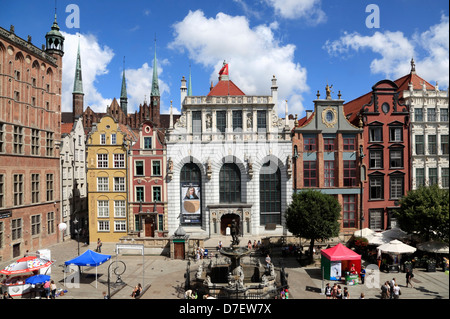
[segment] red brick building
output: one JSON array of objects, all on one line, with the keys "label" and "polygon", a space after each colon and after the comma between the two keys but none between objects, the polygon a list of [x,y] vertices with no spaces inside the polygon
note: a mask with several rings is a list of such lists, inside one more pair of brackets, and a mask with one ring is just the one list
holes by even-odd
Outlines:
[{"label": "red brick building", "polygon": [[410,188],[410,154],[409,107],[403,103],[402,93],[408,83],[403,77],[396,81],[384,80],[378,82],[372,87],[372,91],[344,105],[345,114],[354,125],[362,121],[363,127],[364,152],[363,167],[365,179],[363,183],[363,209],[364,215],[363,228],[368,227],[374,230],[384,230],[395,226],[395,221],[393,213],[400,199]]},{"label": "red brick building", "polygon": [[0,260],[8,260],[22,255],[27,251],[34,252],[43,247],[56,243],[60,239],[58,227],[60,220],[60,155],[59,144],[61,133],[60,123],[61,119],[61,90],[62,62],[64,37],[60,33],[55,14],[55,20],[50,30],[46,35],[46,45],[41,49],[32,44],[30,35],[26,41],[15,34],[13,25],[8,31],[0,27]]}]

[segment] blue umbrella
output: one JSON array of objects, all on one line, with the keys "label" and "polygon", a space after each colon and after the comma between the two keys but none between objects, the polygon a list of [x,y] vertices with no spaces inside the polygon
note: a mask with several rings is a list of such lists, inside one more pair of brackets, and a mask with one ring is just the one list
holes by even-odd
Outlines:
[{"label": "blue umbrella", "polygon": [[50,276],[46,275],[34,275],[36,276],[32,276],[26,279],[25,283],[30,284],[36,285],[37,284],[41,284],[46,282],[50,280]]}]

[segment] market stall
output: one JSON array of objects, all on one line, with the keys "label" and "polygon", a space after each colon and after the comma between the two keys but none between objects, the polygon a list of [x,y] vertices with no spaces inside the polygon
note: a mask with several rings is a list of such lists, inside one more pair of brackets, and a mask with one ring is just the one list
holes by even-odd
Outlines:
[{"label": "market stall", "polygon": [[333,280],[345,280],[348,285],[358,284],[358,276],[361,270],[361,256],[340,243],[335,246],[321,251],[321,266],[324,279]]},{"label": "market stall", "polygon": [[392,257],[392,262],[388,266],[390,272],[399,272],[400,270],[401,256],[404,254],[410,254],[415,252],[416,248],[408,245],[398,240],[393,240],[388,243],[378,246],[377,249],[380,254],[383,253],[388,254]]},{"label": "market stall", "polygon": [[75,258],[65,262],[66,269],[65,267],[64,272],[64,285],[66,285],[66,270],[67,266],[71,265],[82,266],[95,267],[96,269],[96,289],[97,287],[97,267],[107,261],[111,259],[111,255],[102,254],[95,252],[91,250],[88,250],[81,255]]}]

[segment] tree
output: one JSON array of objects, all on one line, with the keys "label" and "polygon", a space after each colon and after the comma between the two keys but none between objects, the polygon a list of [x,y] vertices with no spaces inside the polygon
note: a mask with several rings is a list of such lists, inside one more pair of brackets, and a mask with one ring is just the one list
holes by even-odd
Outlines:
[{"label": "tree", "polygon": [[[296,236],[308,239],[310,240],[310,252],[314,251],[313,250],[315,240],[326,240],[330,238],[338,236],[340,228],[339,222],[341,207],[336,198],[330,195],[314,190],[305,190],[298,193],[293,194],[292,202],[286,212],[286,224],[289,231]],[[310,259],[314,257],[310,253]]]},{"label": "tree", "polygon": [[399,202],[400,206],[396,211],[395,215],[400,228],[410,234],[414,233],[426,241],[434,239],[443,240],[448,242],[449,238],[449,191],[444,189],[440,189],[437,184],[429,187],[420,187],[419,189],[408,192],[407,196],[403,197]]}]

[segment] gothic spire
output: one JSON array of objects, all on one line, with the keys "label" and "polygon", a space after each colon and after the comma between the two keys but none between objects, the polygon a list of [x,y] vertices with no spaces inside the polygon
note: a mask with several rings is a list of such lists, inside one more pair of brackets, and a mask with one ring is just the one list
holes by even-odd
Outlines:
[{"label": "gothic spire", "polygon": [[125,72],[125,58],[124,56],[123,65],[123,73],[121,90],[120,101],[120,105],[124,113],[127,114],[127,99],[126,81]]},{"label": "gothic spire", "polygon": [[80,46],[80,38],[78,42],[78,47],[76,63],[75,74],[74,82],[73,91],[72,93],[79,94],[84,94],[83,92],[82,73],[81,65]]},{"label": "gothic spire", "polygon": [[153,65],[153,76],[152,83],[151,96],[160,96],[158,81],[157,65],[156,50],[156,38],[155,41],[155,51]]}]

